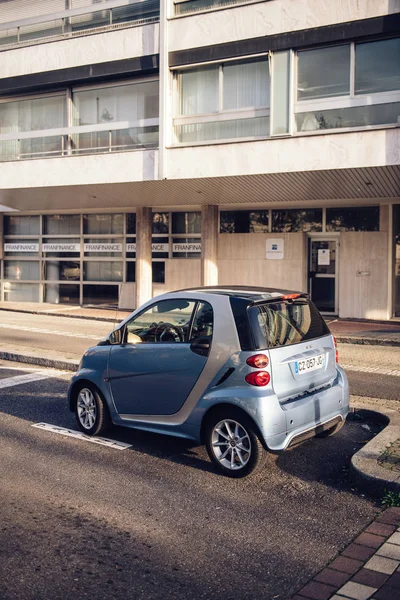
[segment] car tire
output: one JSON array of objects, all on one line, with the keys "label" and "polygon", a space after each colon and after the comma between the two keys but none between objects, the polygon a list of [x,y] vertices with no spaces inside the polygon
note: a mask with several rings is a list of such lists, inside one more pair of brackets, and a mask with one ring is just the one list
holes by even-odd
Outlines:
[{"label": "car tire", "polygon": [[320,433],[315,436],[315,437],[320,438],[325,438],[330,437],[334,435],[340,431],[343,427],[345,423],[344,419],[337,424],[331,428]]},{"label": "car tire", "polygon": [[93,385],[88,383],[80,387],[76,393],[75,402],[75,415],[79,429],[84,433],[91,436],[98,435],[106,431],[111,426],[111,421],[107,405],[104,398],[97,388]]},{"label": "car tire", "polygon": [[206,422],[205,431],[205,442],[209,458],[218,472],[232,478],[240,478],[252,475],[262,467],[265,459],[265,451],[255,427],[250,418],[245,415],[240,411],[233,408],[212,413]]}]

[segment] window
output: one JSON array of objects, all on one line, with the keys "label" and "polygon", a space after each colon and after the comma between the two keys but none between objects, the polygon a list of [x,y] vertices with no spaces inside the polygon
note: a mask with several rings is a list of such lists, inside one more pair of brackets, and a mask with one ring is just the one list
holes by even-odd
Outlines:
[{"label": "window", "polygon": [[40,216],[18,216],[4,216],[4,231],[5,235],[38,235],[40,232]]},{"label": "window", "polygon": [[176,212],[172,214],[172,233],[176,234],[201,233],[201,212]]},{"label": "window", "polygon": [[[145,82],[115,86],[111,86],[81,91],[73,90],[73,126],[84,126],[93,125],[93,131],[72,135],[73,153],[114,151],[123,149],[158,146],[158,123],[159,109],[158,104],[159,98],[158,81],[154,80]],[[108,128],[100,127],[108,124]]]},{"label": "window", "polygon": [[190,336],[190,341],[191,341],[200,337],[212,337],[213,333],[213,310],[211,306],[208,302],[199,302],[197,308],[193,322],[191,331]]},{"label": "window", "polygon": [[379,227],[380,211],[379,206],[373,206],[369,207],[337,208],[326,208],[326,231],[379,231]]},{"label": "window", "polygon": [[123,232],[123,214],[90,214],[88,215],[84,215],[83,220],[83,230],[84,234],[115,234]]},{"label": "window", "polygon": [[248,0],[181,0],[183,1],[175,0],[175,14],[177,15],[184,14],[192,12],[198,12],[211,9],[220,7],[221,6],[225,7],[226,6],[239,4],[248,2]]},{"label": "window", "polygon": [[178,72],[177,77],[179,92],[179,115],[174,121],[176,135],[178,142],[190,142],[249,137],[265,137],[269,135],[269,101],[270,91],[268,61],[267,57],[249,60],[228,62],[223,64],[190,69]]},{"label": "window", "polygon": [[[46,136],[46,130],[61,128],[66,126],[66,98],[65,93],[46,97],[30,98],[22,100],[0,102],[0,134],[21,134],[13,139],[0,140],[0,161],[6,161],[46,156],[50,157],[62,155],[64,148],[64,137],[60,134]],[[28,137],[30,132],[33,137]]]},{"label": "window", "polygon": [[397,124],[400,118],[400,38],[358,43],[346,44],[337,46],[300,51],[297,56],[297,101],[295,105],[295,118],[297,130],[301,132],[339,128],[362,127]]},{"label": "window", "polygon": [[221,211],[220,216],[220,233],[263,233],[268,232],[268,225],[269,221],[268,210],[262,211],[247,211],[243,210],[241,211]]},{"label": "window", "polygon": [[50,235],[61,235],[80,234],[80,215],[52,215],[48,216],[43,216],[43,225],[44,233]]},{"label": "window", "polygon": [[30,280],[34,281],[40,279],[39,262],[35,261],[11,260],[13,261],[4,261],[4,280],[24,281],[28,281]]},{"label": "window", "polygon": [[180,299],[172,299],[158,302],[127,323],[126,327],[128,344],[145,343],[165,343],[186,342],[189,331],[191,318],[196,302]]},{"label": "window", "polygon": [[307,232],[314,231],[322,231],[322,209],[288,209],[284,210],[272,210],[272,232],[299,232],[303,231]]},{"label": "window", "polygon": [[155,212],[157,213],[153,213],[153,217],[152,234],[169,234],[169,213],[159,213]]},{"label": "window", "polygon": [[164,284],[165,282],[165,262],[152,262],[152,282],[155,283],[159,283]]}]

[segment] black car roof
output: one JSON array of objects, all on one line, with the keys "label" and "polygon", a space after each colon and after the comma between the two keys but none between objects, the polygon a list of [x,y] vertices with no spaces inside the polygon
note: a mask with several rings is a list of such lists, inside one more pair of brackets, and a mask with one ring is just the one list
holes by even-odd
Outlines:
[{"label": "black car roof", "polygon": [[304,293],[292,290],[287,290],[275,288],[267,288],[247,286],[240,286],[235,285],[231,286],[212,286],[198,287],[176,290],[173,292],[201,292],[245,299],[245,300],[254,302],[273,299],[278,295],[283,296],[293,294],[299,294],[304,295]]}]

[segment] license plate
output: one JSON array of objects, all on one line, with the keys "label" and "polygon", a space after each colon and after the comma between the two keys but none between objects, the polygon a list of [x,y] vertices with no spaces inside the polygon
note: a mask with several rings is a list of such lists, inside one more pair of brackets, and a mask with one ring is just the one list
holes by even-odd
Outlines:
[{"label": "license plate", "polygon": [[294,366],[295,364],[295,374],[301,374],[319,369],[324,367],[325,363],[325,354],[320,354],[320,355],[302,360],[298,361],[295,361]]}]

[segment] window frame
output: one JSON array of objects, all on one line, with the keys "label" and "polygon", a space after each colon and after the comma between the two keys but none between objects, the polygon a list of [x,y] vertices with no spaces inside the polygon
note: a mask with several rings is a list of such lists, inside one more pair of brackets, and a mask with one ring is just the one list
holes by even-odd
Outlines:
[{"label": "window frame", "polygon": [[[222,61],[211,61],[182,66],[171,69],[173,78],[173,115],[172,124],[173,146],[182,146],[201,145],[213,143],[230,142],[236,142],[246,140],[270,139],[271,135],[271,129],[269,126],[269,131],[267,135],[257,136],[251,136],[236,138],[225,138],[200,141],[184,142],[179,141],[177,133],[177,127],[185,125],[196,125],[206,123],[252,119],[262,117],[271,117],[271,101],[272,94],[271,65],[270,51],[247,56],[227,58]],[[223,104],[223,69],[224,65],[234,62],[239,63],[244,62],[266,58],[268,72],[269,90],[269,105],[264,107],[236,109],[224,109]],[[203,68],[214,65],[218,67],[218,88],[217,92],[218,100],[218,111],[211,113],[201,113],[194,115],[186,116],[181,114],[180,106],[181,102],[182,87],[181,80],[182,74],[195,68]]]},{"label": "window frame", "polygon": [[[356,61],[356,45],[360,43],[383,41],[397,38],[389,37],[390,38],[370,39],[358,42],[352,41],[352,42],[332,44],[315,47],[303,48],[295,52],[294,62],[293,87],[293,109],[291,112],[291,125],[293,136],[299,136],[321,134],[329,132],[346,132],[361,129],[365,130],[372,129],[392,127],[396,127],[398,124],[369,125],[361,126],[359,125],[340,128],[318,129],[307,131],[298,131],[296,123],[296,115],[308,112],[351,108],[400,102],[400,90],[396,91],[390,91],[378,92],[371,94],[355,94],[355,87]],[[343,45],[350,45],[349,79],[350,83],[349,94],[339,96],[320,98],[322,99],[302,100],[298,100],[298,68],[299,54],[304,51],[320,50]]]}]

